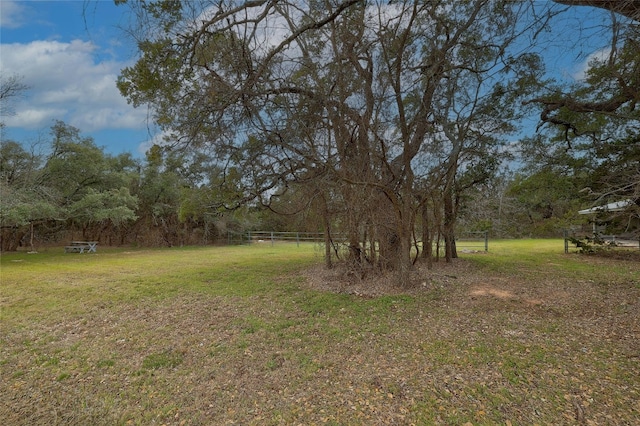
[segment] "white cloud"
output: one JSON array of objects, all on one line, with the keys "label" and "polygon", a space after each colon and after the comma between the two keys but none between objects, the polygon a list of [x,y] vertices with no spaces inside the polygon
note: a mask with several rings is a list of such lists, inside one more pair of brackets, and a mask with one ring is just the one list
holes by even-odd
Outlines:
[{"label": "white cloud", "polygon": [[21,27],[24,23],[24,13],[23,4],[19,3],[15,1],[7,0],[0,0],[0,28],[9,28],[9,29]]},{"label": "white cloud", "polygon": [[46,122],[47,124],[51,124],[52,117],[57,117],[65,115],[66,110],[58,108],[41,108],[27,108],[20,111],[20,113],[12,117],[5,119],[5,121],[8,125],[13,127],[32,128],[34,123],[39,123]]},{"label": "white cloud", "polygon": [[587,56],[584,61],[577,65],[576,70],[572,73],[572,77],[577,81],[583,81],[586,77],[586,73],[591,67],[594,62],[602,63],[607,61],[611,53],[611,48],[604,48],[596,51]]},{"label": "white cloud", "polygon": [[163,146],[168,144],[166,138],[170,136],[170,133],[165,131],[160,131],[154,135],[149,139],[139,144],[137,148],[137,152],[142,155],[146,154],[149,149],[155,145]]},{"label": "white cloud", "polygon": [[77,127],[84,133],[108,128],[115,129],[139,129],[145,126],[146,111],[133,109],[119,93],[115,83],[120,70],[125,64],[114,61],[95,62],[94,56],[98,50],[96,45],[88,41],[74,40],[70,42],[46,41],[35,41],[28,43],[3,44],[0,72],[7,75],[19,75],[29,88],[26,98],[18,101],[14,104],[15,116],[6,118],[5,123],[10,127],[21,127],[31,129],[39,129],[50,126],[53,120],[62,120]]}]

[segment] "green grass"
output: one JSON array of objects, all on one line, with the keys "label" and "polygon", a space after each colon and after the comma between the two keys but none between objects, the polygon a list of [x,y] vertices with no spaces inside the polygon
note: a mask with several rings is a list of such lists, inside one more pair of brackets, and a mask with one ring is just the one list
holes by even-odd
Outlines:
[{"label": "green grass", "polygon": [[54,248],[39,254],[7,253],[0,258],[2,332],[0,336],[0,417],[13,425],[77,424],[108,425],[149,424],[468,424],[633,424],[640,416],[640,372],[637,341],[640,337],[640,269],[637,262],[564,254],[562,240],[491,241],[489,253],[461,254],[462,260],[450,265],[441,264],[428,273],[436,286],[366,297],[320,291],[304,284],[304,268],[322,262],[320,249],[313,245],[287,244],[151,250],[99,249],[98,254],[65,254]]},{"label": "green grass", "polygon": [[181,354],[170,351],[163,351],[165,352],[150,354],[145,357],[142,362],[142,369],[151,370],[162,368],[174,368],[178,366],[182,363],[183,359]]},{"label": "green grass", "polygon": [[[461,257],[468,258],[475,263],[492,271],[511,274],[539,276],[539,274],[554,275],[572,275],[577,279],[595,279],[604,282],[608,280],[627,279],[633,280],[640,285],[640,279],[638,263],[633,261],[609,263],[603,271],[601,262],[597,261],[597,257],[590,255],[580,255],[572,248],[568,254],[564,254],[564,241],[560,239],[526,239],[522,240],[491,240],[489,246],[489,251],[484,255],[466,255],[461,252]],[[624,249],[630,251],[635,249]]]},{"label": "green grass", "polygon": [[192,248],[168,249],[161,250],[101,251],[96,254],[65,254],[53,249],[38,254],[16,253],[4,253],[0,259],[1,277],[3,283],[2,296],[11,302],[3,305],[2,318],[6,321],[19,320],[27,315],[31,318],[40,318],[53,315],[70,314],[79,315],[96,307],[107,306],[149,298],[161,300],[186,292],[195,292],[213,295],[238,296],[254,295],[273,290],[269,281],[281,274],[286,274],[302,266],[315,262],[314,246],[308,245],[293,251],[288,245],[272,246],[235,246],[222,249]]}]

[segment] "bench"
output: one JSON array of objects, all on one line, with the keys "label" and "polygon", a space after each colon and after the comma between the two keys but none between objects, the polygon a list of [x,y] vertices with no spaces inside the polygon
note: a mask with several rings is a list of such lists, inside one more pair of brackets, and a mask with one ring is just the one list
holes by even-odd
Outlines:
[{"label": "bench", "polygon": [[70,246],[65,246],[65,253],[87,253],[96,252],[98,242],[94,241],[72,241]]}]

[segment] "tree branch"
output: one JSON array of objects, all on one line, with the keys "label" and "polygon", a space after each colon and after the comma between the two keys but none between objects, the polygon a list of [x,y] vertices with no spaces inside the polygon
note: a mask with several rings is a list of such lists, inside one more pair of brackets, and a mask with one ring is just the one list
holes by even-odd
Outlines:
[{"label": "tree branch", "polygon": [[640,21],[640,3],[635,0],[553,0],[557,3],[572,6],[590,6],[604,9],[621,14],[636,21]]}]

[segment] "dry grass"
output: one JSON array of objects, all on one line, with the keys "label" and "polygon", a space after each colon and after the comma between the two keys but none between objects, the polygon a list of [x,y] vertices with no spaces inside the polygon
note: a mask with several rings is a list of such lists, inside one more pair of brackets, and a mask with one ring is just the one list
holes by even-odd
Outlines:
[{"label": "dry grass", "polygon": [[[416,288],[405,292],[380,285],[379,281],[344,282],[340,273],[314,266],[314,249],[289,247],[285,248],[255,247],[230,250],[225,248],[112,254],[80,258],[76,255],[41,259],[43,269],[14,261],[28,258],[2,256],[2,337],[0,351],[0,418],[12,425],[56,425],[173,424],[177,425],[266,424],[407,424],[550,424],[634,425],[640,420],[640,269],[634,261],[566,255],[547,250],[536,259],[514,256],[505,262],[510,245],[495,254],[470,254],[451,265],[438,264],[433,271],[415,271]],[[184,268],[163,266],[169,261]],[[137,262],[123,261],[137,255]]]}]

